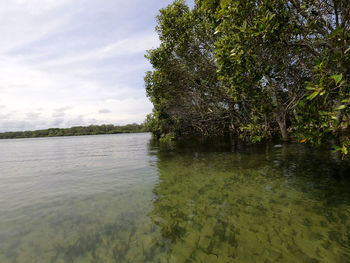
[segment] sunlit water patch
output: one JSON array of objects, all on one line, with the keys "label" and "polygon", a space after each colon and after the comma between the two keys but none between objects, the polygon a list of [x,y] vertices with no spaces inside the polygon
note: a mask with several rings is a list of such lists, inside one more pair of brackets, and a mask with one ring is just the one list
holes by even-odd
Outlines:
[{"label": "sunlit water patch", "polygon": [[350,262],[350,197],[349,162],[339,160],[337,155],[325,150],[314,150],[294,145],[275,147],[271,145],[258,146],[236,145],[162,148],[152,142],[149,134],[122,135],[10,140],[0,141],[0,262]]}]

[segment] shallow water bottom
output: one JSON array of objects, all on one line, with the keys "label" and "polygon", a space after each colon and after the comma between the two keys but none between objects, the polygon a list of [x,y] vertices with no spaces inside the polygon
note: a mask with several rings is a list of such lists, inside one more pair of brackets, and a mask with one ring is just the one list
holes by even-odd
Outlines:
[{"label": "shallow water bottom", "polygon": [[[120,138],[116,136],[100,136],[98,144],[93,136],[87,136],[69,154],[61,155],[62,149],[51,156],[60,159],[59,163],[67,162],[65,168],[61,168],[61,181],[46,181],[56,162],[46,160],[47,156],[41,156],[40,163],[51,163],[52,167],[41,172],[37,171],[30,176],[28,165],[31,161],[19,167],[20,178],[15,179],[8,174],[0,177],[0,183],[13,187],[17,197],[0,191],[0,262],[350,262],[350,204],[349,181],[347,177],[348,163],[339,160],[329,151],[320,152],[294,145],[278,148],[271,146],[257,147],[241,146],[234,148],[162,148],[151,143],[147,135],[131,135]],[[38,141],[42,147],[49,147],[53,141]],[[69,140],[59,144],[73,147],[76,142]],[[100,152],[82,157],[81,152]],[[76,166],[78,155],[80,165]]]}]

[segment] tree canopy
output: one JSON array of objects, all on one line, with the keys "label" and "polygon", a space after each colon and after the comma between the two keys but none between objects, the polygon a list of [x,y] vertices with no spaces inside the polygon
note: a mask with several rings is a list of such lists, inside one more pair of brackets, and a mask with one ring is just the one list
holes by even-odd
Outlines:
[{"label": "tree canopy", "polygon": [[161,43],[159,47],[148,51],[146,56],[154,68],[146,73],[145,82],[147,94],[154,106],[153,113],[147,117],[146,125],[158,137],[171,136],[175,138],[195,136],[208,137],[228,134],[248,138],[254,142],[279,136],[285,141],[292,137],[301,141],[317,144],[334,141],[337,149],[346,153],[350,143],[348,136],[350,116],[350,0],[300,0],[296,1],[272,0],[196,0],[194,8],[190,9],[183,0],[175,0],[172,4],[161,10],[157,18],[157,30]]}]

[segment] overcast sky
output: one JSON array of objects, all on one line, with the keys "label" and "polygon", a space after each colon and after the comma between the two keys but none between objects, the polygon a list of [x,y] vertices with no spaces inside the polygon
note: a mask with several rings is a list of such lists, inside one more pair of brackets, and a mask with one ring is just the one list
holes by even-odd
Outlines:
[{"label": "overcast sky", "polygon": [[154,30],[156,23],[155,18],[159,9],[168,5],[172,0],[0,0],[0,131],[30,130],[54,127],[67,127],[82,125],[109,123],[113,124],[140,123],[144,120],[146,114],[151,112],[152,106],[145,95],[143,79],[145,71],[149,70],[150,66],[144,57],[145,50],[158,46],[159,41]]}]

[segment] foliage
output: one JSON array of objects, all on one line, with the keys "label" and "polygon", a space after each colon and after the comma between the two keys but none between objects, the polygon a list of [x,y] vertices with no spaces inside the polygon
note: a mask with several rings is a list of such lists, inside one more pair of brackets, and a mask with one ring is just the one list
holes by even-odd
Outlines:
[{"label": "foliage", "polygon": [[349,131],[349,120],[350,88],[349,84],[350,72],[350,56],[349,52],[350,34],[350,3],[347,1],[324,1],[323,4],[305,5],[300,5],[301,13],[312,12],[304,28],[308,35],[309,46],[313,48],[317,55],[314,60],[313,72],[311,81],[305,83],[308,93],[306,98],[300,102],[295,120],[295,128],[297,136],[304,142],[308,142],[320,144],[331,139],[335,141],[334,147],[337,151],[341,151],[345,154],[348,154],[349,141],[348,137]]},{"label": "foliage", "polygon": [[173,132],[176,136],[190,136],[194,134],[210,135],[216,133],[224,133],[229,127],[230,122],[234,115],[233,105],[222,83],[218,80],[216,63],[213,54],[215,40],[213,19],[209,16],[199,7],[190,11],[183,1],[175,1],[173,4],[162,10],[157,18],[158,22],[157,30],[161,43],[160,47],[148,51],[147,57],[155,70],[147,72],[145,79],[147,94],[150,98],[154,106],[153,116],[158,120],[154,122],[157,137],[161,137]]},{"label": "foliage", "polygon": [[159,47],[151,50],[146,55],[153,67],[153,71],[147,72],[145,79],[147,93],[154,106],[151,129],[160,138],[169,133],[174,134],[176,138],[194,136],[238,135],[242,137],[249,137],[251,141],[256,142],[278,135],[287,141],[291,135],[304,142],[317,144],[333,140],[336,148],[346,154],[348,146],[350,90],[349,86],[350,70],[350,2],[345,0],[303,0],[299,1],[267,0],[197,0],[192,11],[182,0],[177,0],[159,12],[157,30],[161,43]]},{"label": "foliage", "polygon": [[148,131],[143,124],[139,124],[133,123],[135,124],[130,124],[122,126],[115,126],[110,124],[108,125],[91,125],[86,127],[80,126],[73,127],[69,128],[53,128],[40,130],[30,131],[6,132],[0,133],[0,139],[26,138],[45,137],[68,136],[92,135],[103,134],[131,133],[143,132]]},{"label": "foliage", "polygon": [[287,122],[298,101],[304,94],[302,83],[309,78],[309,72],[301,66],[301,62],[309,59],[309,55],[301,50],[295,51],[298,45],[299,31],[295,30],[298,26],[292,17],[283,1],[222,1],[222,7],[217,16],[221,22],[217,29],[220,36],[216,44],[216,55],[219,63],[218,68],[221,77],[230,83],[230,90],[233,95],[233,99],[240,103],[239,107],[248,109],[246,127],[265,126],[269,130],[269,125],[278,124],[283,139],[288,139]]}]

